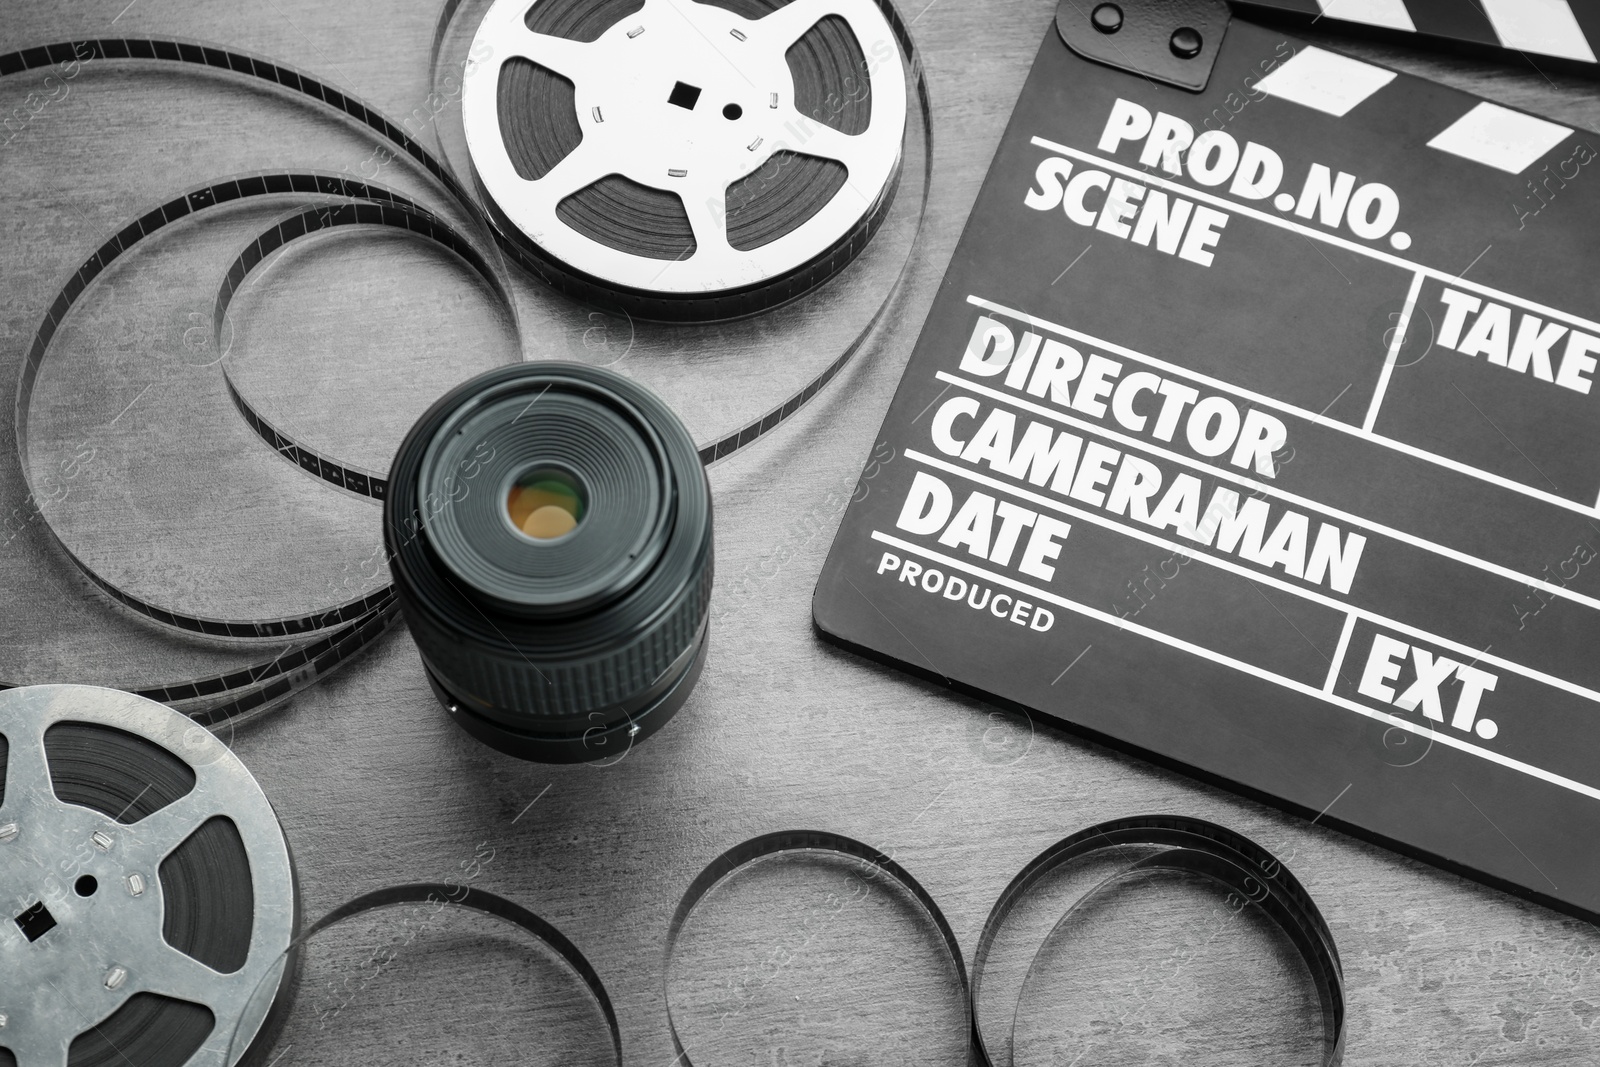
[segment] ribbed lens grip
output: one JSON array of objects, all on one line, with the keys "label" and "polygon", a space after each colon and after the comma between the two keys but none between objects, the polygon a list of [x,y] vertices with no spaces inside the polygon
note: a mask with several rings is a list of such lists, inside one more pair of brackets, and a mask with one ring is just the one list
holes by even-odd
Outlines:
[{"label": "ribbed lens grip", "polygon": [[508,634],[517,645],[467,644],[434,614],[422,610],[402,591],[401,608],[424,660],[435,675],[477,712],[509,727],[545,734],[580,733],[595,726],[627,717],[627,704],[640,702],[694,646],[706,617],[712,577],[709,556],[702,578],[683,587],[654,625],[622,637],[610,647],[590,654],[562,655],[560,648],[539,648],[527,633]]}]

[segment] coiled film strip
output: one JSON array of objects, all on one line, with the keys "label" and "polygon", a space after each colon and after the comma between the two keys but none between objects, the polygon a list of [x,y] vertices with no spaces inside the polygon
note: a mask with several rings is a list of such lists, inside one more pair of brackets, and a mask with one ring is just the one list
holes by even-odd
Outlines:
[{"label": "coiled film strip", "polygon": [[[74,554],[40,512],[45,528],[80,572],[121,606],[150,621],[184,633],[244,641],[281,643],[285,639],[303,638],[303,642],[261,663],[223,675],[139,690],[139,695],[177,705],[196,704],[189,712],[208,726],[263,711],[305,687],[377,638],[395,619],[392,590],[386,587],[346,603],[313,614],[251,621],[206,618],[175,611],[123,591]],[[164,203],[114,235],[91,255],[60,291],[34,337],[19,382],[16,419],[17,457],[32,500],[48,499],[48,492],[34,482],[29,459],[28,414],[38,376],[59,326],[95,278],[127,251],[170,224],[251,197],[298,195],[342,196],[401,209],[410,203],[382,189],[332,175],[280,174],[255,176],[207,185]],[[243,276],[242,265],[262,244],[251,244],[228,277]],[[404,218],[422,220],[424,215],[407,211]],[[271,233],[283,235],[281,225]]]},{"label": "coiled film strip", "polygon": [[[1242,835],[1216,824],[1186,816],[1153,815],[1117,819],[1088,827],[1050,846],[1014,877],[992,907],[976,947],[970,972],[956,937],[931,894],[893,858],[869,844],[829,831],[795,831],[766,834],[740,843],[715,859],[697,876],[679,902],[669,925],[666,952],[668,970],[678,941],[692,913],[715,886],[758,861],[788,853],[820,852],[841,855],[865,864],[873,878],[883,878],[904,890],[939,936],[965,998],[972,1060],[982,1066],[1011,1062],[1010,1052],[998,1058],[982,1028],[978,1006],[985,969],[996,938],[1018,905],[1043,878],[1070,864],[1098,854],[1128,852],[1130,862],[1079,897],[1058,921],[1060,925],[1123,882],[1154,870],[1199,874],[1225,888],[1241,908],[1254,905],[1284,934],[1308,969],[1323,1012],[1323,1067],[1335,1067],[1342,1062],[1345,1036],[1345,1003],[1342,970],[1333,937],[1314,902],[1295,877],[1267,851]],[[672,1013],[670,990],[663,987],[678,1062],[692,1063]]]},{"label": "coiled film strip", "polygon": [[[486,915],[523,932],[540,945],[552,952],[578,981],[590,1001],[596,1006],[605,1024],[613,1062],[619,1067],[623,1064],[621,1031],[616,1013],[603,981],[582,951],[556,927],[518,903],[500,895],[464,883],[424,882],[389,886],[364,893],[335,908],[301,931],[285,953],[287,959],[305,951],[319,936],[343,924],[378,911],[409,906],[426,907],[436,913],[451,909]],[[241,1028],[235,1031],[229,1046],[230,1063],[241,1063],[274,1050]],[[257,1004],[269,999],[265,987],[257,992]]]},{"label": "coiled film strip", "polygon": [[[461,179],[415,138],[362,101],[285,64],[197,42],[159,38],[96,38],[51,44],[0,55],[0,76],[94,60],[131,60],[198,68],[245,78],[322,107],[375,134],[428,177],[489,241],[489,253],[418,205],[382,187],[335,175],[308,173],[259,174],[209,183],[148,210],[103,243],[62,286],[30,343],[17,394],[17,455],[33,508],[72,564],[116,603],[144,619],[185,634],[282,648],[259,663],[214,676],[136,689],[138,694],[169,703],[208,725],[237,721],[266,711],[337,667],[389,629],[396,617],[392,588],[386,585],[352,601],[297,615],[257,620],[207,618],[173,609],[123,590],[73,553],[43,513],[51,493],[35,484],[30,470],[27,425],[33,388],[57,330],[94,280],[117,258],[165,226],[245,198],[342,199],[345,205],[302,210],[242,250],[220,287],[213,318],[219,344],[228,306],[244,276],[290,242],[330,227],[358,224],[398,227],[451,250],[487,281],[515,317],[504,279],[503,256],[581,296],[590,292],[551,272],[549,262],[530,252],[526,241],[509,237]],[[759,418],[700,447],[703,463],[722,459],[774,429],[812,399],[869,343],[901,290],[916,248],[915,234],[889,288],[859,334],[803,388]],[[267,419],[237,386],[224,366],[229,396],[256,434],[280,454],[322,480],[354,494],[381,501],[384,484],[381,475],[310,449]],[[919,236],[931,178],[932,130],[926,83],[909,29],[889,0],[877,4],[910,71],[920,108],[923,169],[916,230]],[[853,234],[848,255],[832,249],[834,260],[848,261],[880,221],[891,190],[888,186]],[[433,48],[435,62],[458,3],[452,0],[441,10]],[[718,305],[725,313],[742,313],[775,302],[770,291],[753,304]],[[751,216],[771,231],[774,219],[758,213]],[[749,13],[760,15],[773,5],[757,2]],[[827,275],[814,269],[808,285]]]},{"label": "coiled film strip", "polygon": [[[494,266],[468,240],[432,214],[394,193],[389,198],[310,209],[284,220],[262,234],[237,257],[227,272],[214,304],[213,337],[217,352],[226,351],[225,328],[229,306],[249,275],[272,254],[295,240],[338,227],[358,225],[391,227],[419,236],[453,253],[486,282],[510,316],[513,308],[512,298]],[[380,501],[386,497],[387,475],[314,451],[273,425],[245,395],[232,373],[230,359],[220,360],[228,393],[239,413],[256,433],[279,454],[321,480],[357,496]]]}]

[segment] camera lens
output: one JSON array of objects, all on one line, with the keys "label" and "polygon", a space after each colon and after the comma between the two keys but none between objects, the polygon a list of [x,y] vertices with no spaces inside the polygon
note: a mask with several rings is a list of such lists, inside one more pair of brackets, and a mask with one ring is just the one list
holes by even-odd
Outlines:
[{"label": "camera lens", "polygon": [[556,763],[614,758],[661,726],[687,698],[704,660],[712,563],[710,496],[704,471],[688,433],[666,405],[642,386],[607,370],[576,364],[540,362],[496,369],[451,390],[418,421],[395,456],[385,508],[384,534],[399,600],[436,693],[460,726],[498,749],[525,758]]}]

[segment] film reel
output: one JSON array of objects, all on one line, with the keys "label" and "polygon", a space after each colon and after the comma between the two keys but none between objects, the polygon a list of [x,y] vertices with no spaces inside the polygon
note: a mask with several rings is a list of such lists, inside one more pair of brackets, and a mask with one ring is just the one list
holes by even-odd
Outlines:
[{"label": "film reel", "polygon": [[488,56],[482,73],[463,84],[463,122],[476,180],[500,228],[524,240],[560,287],[581,297],[610,297],[652,319],[717,319],[749,314],[796,297],[840,270],[863,247],[883,217],[897,180],[906,115],[906,89],[889,21],[871,0],[751,0],[685,4],[543,0],[499,0],[484,16],[471,51]]},{"label": "film reel", "polygon": [[[60,685],[22,688],[0,694],[0,733],[4,738],[5,770],[0,807],[0,897],[14,910],[0,926],[0,964],[8,977],[0,994],[0,1060],[18,1065],[138,1063],[139,1067],[232,1066],[270,1043],[274,1022],[292,985],[298,906],[291,856],[273,810],[251,774],[219,740],[178,713],[136,696],[97,687]],[[247,1036],[230,1056],[230,1037]]]}]

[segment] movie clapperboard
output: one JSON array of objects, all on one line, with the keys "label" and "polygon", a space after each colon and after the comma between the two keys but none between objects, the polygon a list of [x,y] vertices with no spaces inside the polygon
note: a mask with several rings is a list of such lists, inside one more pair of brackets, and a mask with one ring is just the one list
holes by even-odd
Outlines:
[{"label": "movie clapperboard", "polygon": [[[879,435],[893,455],[847,512],[814,595],[814,619],[821,634],[851,649],[1124,747],[1498,886],[1592,919],[1600,912],[1600,315],[1600,136],[1340,54],[1227,13],[1203,34],[1210,75],[1199,92],[1079,56],[1054,24],[1047,33]],[[1553,47],[1579,62],[1594,56],[1575,24]]]}]

